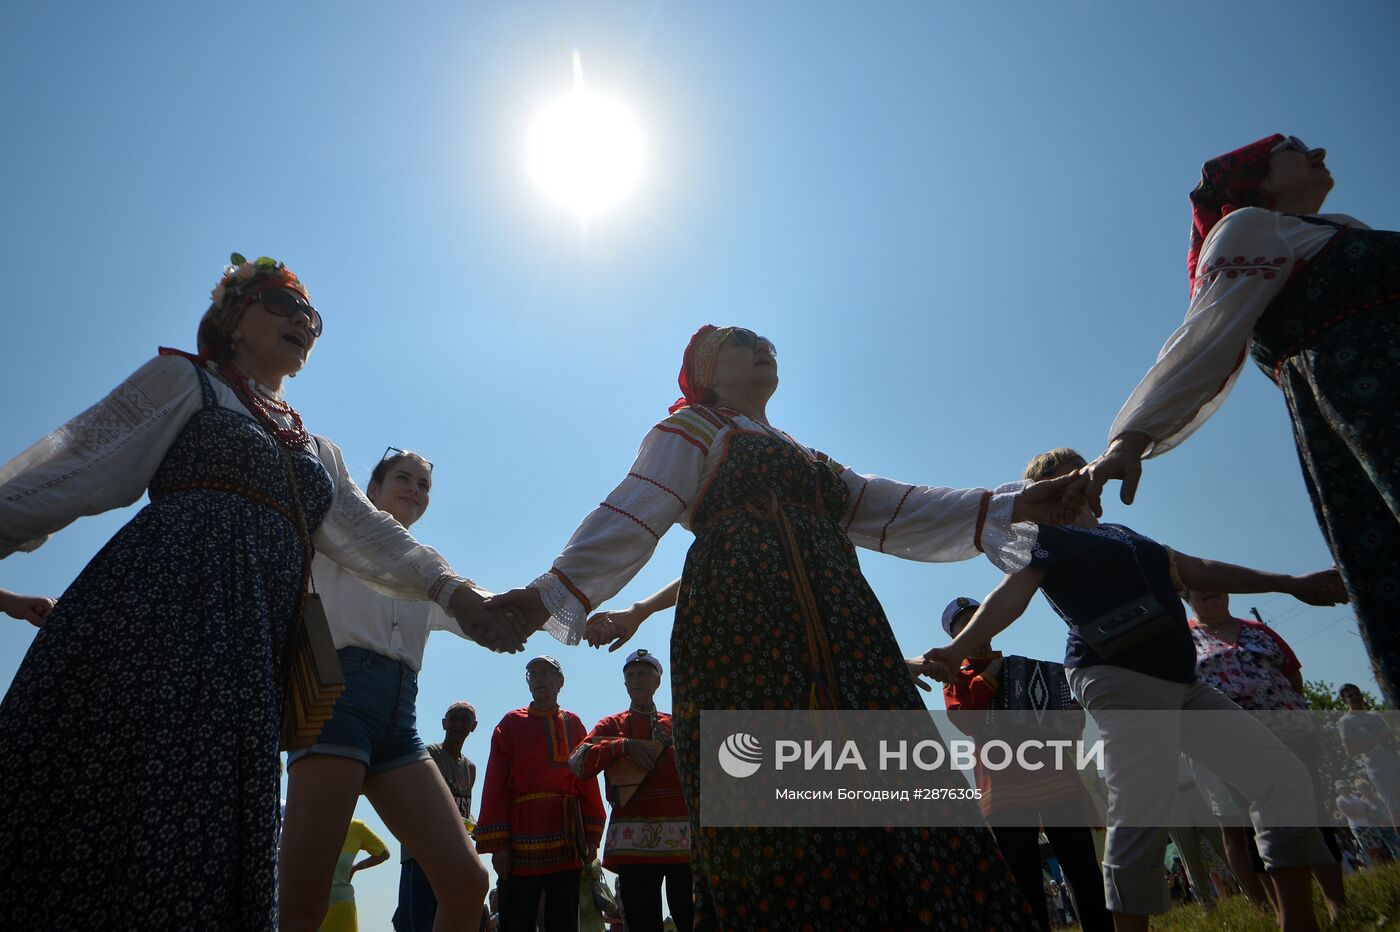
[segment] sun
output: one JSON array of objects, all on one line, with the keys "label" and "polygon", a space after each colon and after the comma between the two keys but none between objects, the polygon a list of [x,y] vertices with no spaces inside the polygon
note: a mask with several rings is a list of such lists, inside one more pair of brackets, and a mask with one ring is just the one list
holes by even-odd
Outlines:
[{"label": "sun", "polygon": [[641,130],[621,102],[595,93],[584,87],[580,55],[574,52],[574,86],[568,94],[545,108],[538,118],[530,138],[529,159],[532,176],[550,199],[573,212],[583,224],[623,201],[639,185],[645,169],[646,153]]}]

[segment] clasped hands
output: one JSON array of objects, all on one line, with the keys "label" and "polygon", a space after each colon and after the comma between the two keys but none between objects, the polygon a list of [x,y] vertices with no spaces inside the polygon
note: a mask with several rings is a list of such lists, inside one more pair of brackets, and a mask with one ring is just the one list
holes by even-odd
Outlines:
[{"label": "clasped hands", "polygon": [[527,588],[514,589],[504,593],[493,595],[470,584],[462,584],[453,595],[450,602],[450,611],[467,637],[492,651],[500,653],[515,653],[523,650],[526,642],[531,635],[542,628],[550,616],[537,591]]}]

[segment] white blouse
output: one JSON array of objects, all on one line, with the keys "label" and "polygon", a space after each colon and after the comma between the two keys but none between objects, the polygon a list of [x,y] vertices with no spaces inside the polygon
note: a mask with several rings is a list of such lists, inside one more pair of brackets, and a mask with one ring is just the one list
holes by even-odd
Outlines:
[{"label": "white blouse", "polygon": [[344,568],[318,552],[312,562],[312,581],[324,604],[331,634],[336,648],[357,647],[397,660],[416,672],[421,670],[428,636],[431,631],[449,631],[468,641],[456,620],[434,602],[398,599],[376,592]]},{"label": "white blouse", "polygon": [[[579,642],[588,612],[616,594],[645,566],[663,534],[677,522],[689,530],[697,501],[723,462],[729,426],[719,427],[692,409],[684,409],[654,427],[646,436],[630,472],[599,507],[583,520],[550,570],[531,583],[552,615],[544,629],[568,645]],[[830,463],[852,494],[840,522],[853,544],[911,560],[944,562],[968,559],[978,553],[974,539],[985,490],[916,486],[861,473]],[[1028,483],[1003,485],[993,494],[983,522],[982,547],[993,563],[1007,573],[1025,568],[1036,539],[1036,524],[1010,522],[1015,494]],[[773,431],[746,416],[730,413],[739,429],[773,435]]]},{"label": "white blouse", "polygon": [[[1156,456],[1183,442],[1221,407],[1242,369],[1256,323],[1286,283],[1299,262],[1314,258],[1338,230],[1256,206],[1232,212],[1216,225],[1202,246],[1194,292],[1184,324],[1167,340],[1156,361],[1120,410],[1109,432],[1109,441],[1126,432],[1143,433],[1153,440],[1145,456]],[[1370,228],[1346,214],[1325,214],[1318,217],[1361,229]]]},{"label": "white blouse", "polygon": [[[159,356],[145,364],[101,401],[27,449],[0,469],[0,559],[17,551],[34,551],[52,534],[79,518],[132,504],[140,498],[172,444],[204,402],[198,377],[189,359],[178,356]],[[332,506],[313,536],[313,547],[378,591],[394,598],[424,600],[442,577],[447,577],[434,596],[445,609],[461,580],[436,550],[416,542],[398,522],[372,505],[349,476],[341,451],[327,439],[313,436],[315,451],[330,475],[334,489]],[[248,412],[230,388],[212,374],[208,377],[219,405],[241,413]]]}]

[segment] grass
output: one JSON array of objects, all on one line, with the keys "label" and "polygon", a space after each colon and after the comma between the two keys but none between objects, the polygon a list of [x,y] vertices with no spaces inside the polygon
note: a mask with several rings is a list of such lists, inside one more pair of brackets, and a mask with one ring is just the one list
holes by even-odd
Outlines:
[{"label": "grass", "polygon": [[[1329,922],[1320,893],[1314,884],[1315,909],[1323,929],[1347,932],[1400,929],[1400,863],[1349,875],[1345,881],[1348,903],[1346,914],[1335,924]],[[1242,896],[1234,896],[1220,902],[1214,913],[1208,914],[1197,904],[1182,905],[1162,916],[1154,917],[1151,922],[1152,932],[1271,932],[1277,928],[1272,916],[1258,911]]]}]

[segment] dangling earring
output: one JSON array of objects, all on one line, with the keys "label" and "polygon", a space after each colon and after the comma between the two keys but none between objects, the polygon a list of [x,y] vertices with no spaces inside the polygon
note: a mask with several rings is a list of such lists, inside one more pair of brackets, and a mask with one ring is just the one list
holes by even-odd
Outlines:
[{"label": "dangling earring", "polygon": [[231,338],[234,343],[238,343],[242,341],[242,336],[241,331],[235,330],[232,334]]}]

